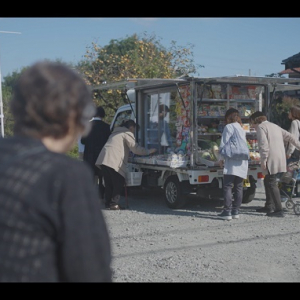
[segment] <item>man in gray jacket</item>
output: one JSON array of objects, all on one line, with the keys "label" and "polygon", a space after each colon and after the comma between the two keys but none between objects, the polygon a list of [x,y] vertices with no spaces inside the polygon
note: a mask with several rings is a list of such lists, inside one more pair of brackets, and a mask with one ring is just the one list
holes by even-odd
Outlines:
[{"label": "man in gray jacket", "polygon": [[281,201],[280,191],[277,182],[278,174],[287,171],[285,144],[289,143],[293,145],[298,149],[300,149],[300,143],[292,134],[273,123],[268,121],[266,116],[263,112],[257,111],[251,115],[249,119],[250,123],[256,130],[262,170],[265,176],[264,180],[264,184],[266,196],[266,200],[265,207],[258,209],[257,212],[266,212],[268,217],[284,217]]}]

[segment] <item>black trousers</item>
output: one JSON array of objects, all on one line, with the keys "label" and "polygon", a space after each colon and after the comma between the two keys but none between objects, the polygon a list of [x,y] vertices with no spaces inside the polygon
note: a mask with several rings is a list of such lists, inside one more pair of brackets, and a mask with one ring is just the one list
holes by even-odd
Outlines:
[{"label": "black trousers", "polygon": [[108,207],[113,205],[117,205],[119,202],[120,196],[125,183],[125,178],[113,169],[105,165],[101,165],[102,172],[104,180],[105,188],[105,206]]},{"label": "black trousers", "polygon": [[97,186],[98,184],[99,195],[101,199],[104,199],[105,189],[104,185],[103,184],[103,175],[102,170],[100,170],[97,166],[97,169],[94,169],[94,173]]},{"label": "black trousers", "polygon": [[282,210],[281,197],[280,192],[277,181],[277,174],[266,174],[264,180],[264,184],[266,196],[266,200],[265,207],[272,210],[278,211]]}]

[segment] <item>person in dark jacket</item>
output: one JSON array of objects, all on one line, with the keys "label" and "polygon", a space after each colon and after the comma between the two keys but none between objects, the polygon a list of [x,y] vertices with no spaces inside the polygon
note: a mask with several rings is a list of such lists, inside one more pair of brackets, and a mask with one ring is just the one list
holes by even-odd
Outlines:
[{"label": "person in dark jacket", "polygon": [[68,151],[74,148],[80,136],[88,133],[91,125],[89,121],[95,112],[90,90],[81,76],[64,64],[45,62],[36,63],[22,72],[14,88],[11,109],[14,119],[14,137],[4,137],[0,143],[0,282],[112,282],[110,238],[98,198],[98,192],[93,182],[93,173],[87,165],[67,155]]},{"label": "person in dark jacket", "polygon": [[92,128],[88,136],[81,138],[81,142],[84,146],[83,160],[88,163],[93,170],[95,178],[96,183],[99,189],[99,195],[101,199],[104,199],[105,188],[102,181],[102,170],[95,166],[96,161],[100,152],[107,141],[109,137],[111,132],[109,124],[103,121],[105,116],[105,112],[102,106],[97,107],[96,115],[92,118],[91,122],[92,124]]}]

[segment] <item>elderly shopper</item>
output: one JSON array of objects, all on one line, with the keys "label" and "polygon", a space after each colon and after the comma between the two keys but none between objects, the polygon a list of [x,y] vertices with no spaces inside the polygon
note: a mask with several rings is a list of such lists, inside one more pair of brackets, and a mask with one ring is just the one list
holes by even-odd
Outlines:
[{"label": "elderly shopper", "polygon": [[125,186],[126,170],[130,151],[135,154],[140,155],[148,155],[157,151],[154,147],[148,150],[138,145],[134,135],[137,125],[134,120],[129,119],[121,124],[120,126],[115,128],[105,145],[102,149],[97,159],[96,164],[97,167],[102,169],[105,187],[105,208],[112,210],[120,210],[119,202],[122,189]]},{"label": "elderly shopper", "polygon": [[298,149],[300,149],[300,142],[290,133],[279,126],[269,121],[264,113],[260,111],[256,111],[249,118],[251,124],[256,130],[262,170],[265,176],[264,180],[264,184],[266,196],[266,200],[265,207],[256,210],[259,212],[265,212],[270,217],[284,217],[284,213],[282,208],[280,192],[277,182],[277,178],[279,174],[287,171],[287,166],[285,144],[292,144]]}]

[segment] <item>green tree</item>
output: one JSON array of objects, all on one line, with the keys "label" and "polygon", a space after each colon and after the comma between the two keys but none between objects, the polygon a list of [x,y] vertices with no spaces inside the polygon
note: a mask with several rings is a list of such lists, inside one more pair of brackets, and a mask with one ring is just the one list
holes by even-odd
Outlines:
[{"label": "green tree", "polygon": [[265,77],[271,77],[280,78],[284,78],[284,75],[277,73],[273,73],[265,75]]},{"label": "green tree", "polygon": [[282,92],[276,92],[273,98],[270,108],[269,108],[271,113],[270,117],[270,121],[271,121],[277,124],[281,127],[287,130],[289,129],[291,124],[291,120],[288,118],[288,114],[291,107],[295,105],[300,105],[300,101],[299,98],[288,96],[283,94],[285,93]]},{"label": "green tree", "polygon": [[[142,38],[135,34],[124,39],[115,40],[111,40],[109,45],[102,47],[94,43],[87,49],[85,59],[78,64],[77,68],[85,76],[87,83],[93,86],[99,86],[105,82],[109,83],[113,82],[122,81],[128,78],[174,78],[183,75],[188,75],[196,72],[196,66],[193,60],[193,47],[192,43],[188,49],[181,46],[177,46],[176,42],[172,41],[169,49],[166,49],[155,35],[149,35],[145,32]],[[122,91],[118,90],[101,91],[94,91],[94,98],[95,104],[103,106],[107,115],[106,121],[110,122],[115,112],[119,106],[123,104]]]},{"label": "green tree", "polygon": [[[4,135],[9,137],[13,135],[13,128],[14,122],[13,117],[10,111],[10,107],[9,107],[12,95],[12,90],[14,85],[19,77],[21,73],[19,72],[15,71],[11,74],[9,74],[3,78],[2,89],[3,110],[4,116]],[[25,69],[24,67],[22,70]]]},{"label": "green tree", "polygon": [[[12,96],[12,90],[14,85],[18,79],[21,74],[27,67],[23,67],[20,72],[15,71],[11,74],[9,74],[3,78],[2,89],[3,110],[4,116],[4,133],[5,137],[13,136],[13,130],[14,122],[13,117],[10,110],[10,103]],[[78,147],[76,144],[75,147],[66,154],[74,158],[78,158]],[[69,66],[72,67],[71,63]],[[62,61],[58,60],[56,60],[60,62]]]}]

